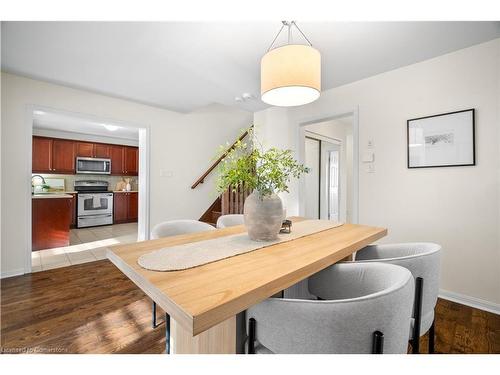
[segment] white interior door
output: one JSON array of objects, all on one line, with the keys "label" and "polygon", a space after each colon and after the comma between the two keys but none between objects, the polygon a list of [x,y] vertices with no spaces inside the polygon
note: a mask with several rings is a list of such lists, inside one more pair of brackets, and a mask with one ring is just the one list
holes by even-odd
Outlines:
[{"label": "white interior door", "polygon": [[320,218],[323,219],[340,221],[341,201],[341,176],[340,172],[341,168],[341,143],[328,142],[323,140],[321,142],[321,165],[320,188]]}]

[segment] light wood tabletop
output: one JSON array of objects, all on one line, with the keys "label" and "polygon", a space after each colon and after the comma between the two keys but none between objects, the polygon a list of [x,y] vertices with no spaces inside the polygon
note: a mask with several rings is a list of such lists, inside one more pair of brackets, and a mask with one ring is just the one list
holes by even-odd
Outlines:
[{"label": "light wood tabletop", "polygon": [[[349,256],[358,250],[388,234],[386,229],[361,225],[345,224],[344,225],[300,238],[186,270],[170,272],[161,272],[146,270],[138,265],[137,260],[142,255],[166,247],[210,239],[245,232],[244,225],[191,234],[175,236],[111,247],[106,254],[110,260],[157,304],[168,313],[175,322],[173,330],[183,329],[184,336],[195,336],[231,318],[240,312],[316,273],[321,270]],[[298,217],[292,217],[292,222],[304,220]]]}]

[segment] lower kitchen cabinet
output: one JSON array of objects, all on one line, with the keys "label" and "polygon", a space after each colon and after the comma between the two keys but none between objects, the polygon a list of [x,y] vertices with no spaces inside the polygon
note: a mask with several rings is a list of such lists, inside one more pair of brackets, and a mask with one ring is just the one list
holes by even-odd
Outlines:
[{"label": "lower kitchen cabinet", "polygon": [[113,213],[114,224],[115,223],[137,222],[138,218],[138,192],[115,192],[113,200],[114,204]]},{"label": "lower kitchen cabinet", "polygon": [[69,246],[70,221],[72,217],[71,208],[72,204],[70,198],[32,198],[32,251],[60,247]]},{"label": "lower kitchen cabinet", "polygon": [[138,193],[136,192],[131,192],[127,194],[129,194],[128,209],[128,221],[133,222],[137,222],[138,218]]}]

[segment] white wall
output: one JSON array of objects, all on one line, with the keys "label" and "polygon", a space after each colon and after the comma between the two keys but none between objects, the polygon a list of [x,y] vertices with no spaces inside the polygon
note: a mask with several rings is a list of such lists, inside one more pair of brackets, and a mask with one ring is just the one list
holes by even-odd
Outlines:
[{"label": "white wall", "polygon": [[[359,188],[359,223],[388,227],[389,233],[383,242],[410,241],[432,241],[442,244],[443,250],[441,289],[467,297],[472,297],[479,303],[487,303],[500,311],[500,112],[500,39],[495,40],[323,92],[319,100],[309,105],[292,109],[274,108],[256,113],[254,117],[256,126],[268,144],[298,150],[298,123],[315,116],[346,112],[359,108],[360,153],[366,149],[368,140],[373,140],[375,155],[375,173],[367,173],[360,165]],[[411,170],[406,167],[406,120],[417,117],[476,107],[476,166]],[[298,213],[298,183],[294,183],[290,194],[285,197],[289,215]]]},{"label": "white wall", "polygon": [[[25,122],[29,105],[37,105],[59,110],[151,127],[151,179],[150,183],[151,201],[150,221],[152,226],[165,219],[186,218],[198,219],[215,199],[213,184],[210,179],[193,191],[189,187],[209,166],[219,144],[235,141],[242,128],[248,127],[252,121],[251,113],[216,105],[188,114],[182,114],[136,103],[8,74],[2,73],[1,107],[2,111],[1,180],[1,218],[1,268],[2,276],[23,273],[26,253],[24,236],[27,220],[25,214],[30,185],[25,171],[30,157],[29,128]],[[168,176],[171,172],[171,177],[162,177],[161,170]]]}]

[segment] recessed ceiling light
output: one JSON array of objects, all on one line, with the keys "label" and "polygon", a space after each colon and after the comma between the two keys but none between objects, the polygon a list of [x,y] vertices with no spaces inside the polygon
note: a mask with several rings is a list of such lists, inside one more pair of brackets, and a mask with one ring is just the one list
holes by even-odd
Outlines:
[{"label": "recessed ceiling light", "polygon": [[34,113],[36,115],[43,115],[46,113],[44,112],[39,110],[35,110]]},{"label": "recessed ceiling light", "polygon": [[103,124],[104,127],[109,131],[115,131],[119,129],[119,126],[113,125]]}]

